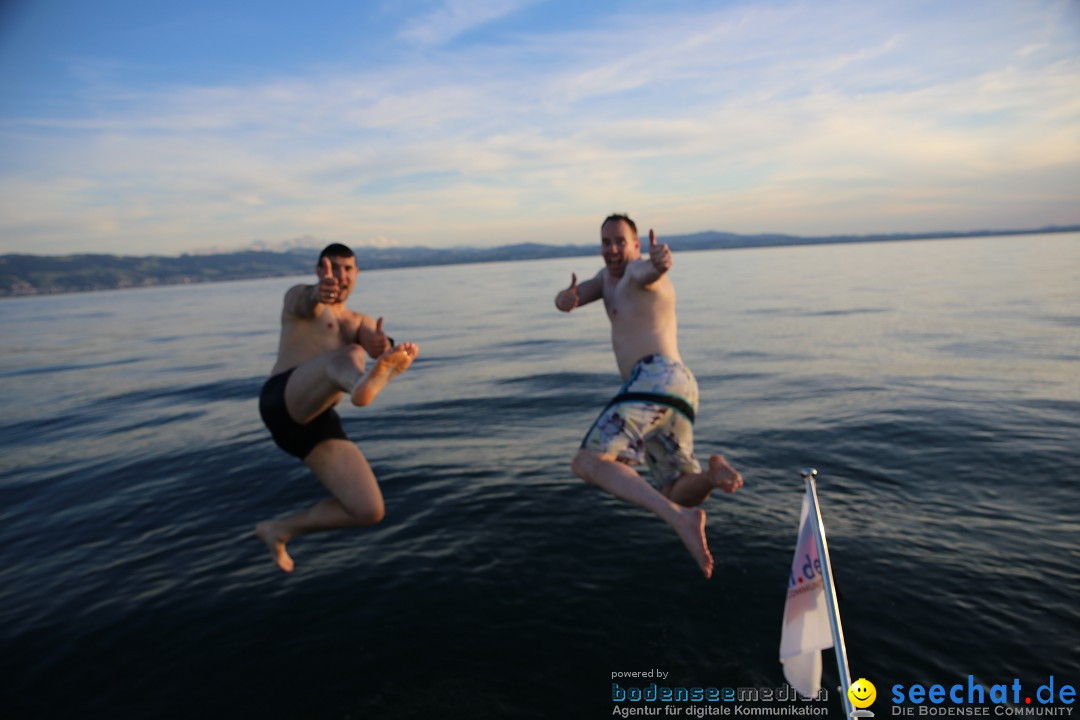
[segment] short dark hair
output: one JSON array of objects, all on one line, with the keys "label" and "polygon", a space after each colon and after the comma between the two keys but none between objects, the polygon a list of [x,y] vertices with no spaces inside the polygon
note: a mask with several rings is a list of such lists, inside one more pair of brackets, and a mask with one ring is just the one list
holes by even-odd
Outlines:
[{"label": "short dark hair", "polygon": [[601,229],[607,222],[616,221],[624,221],[630,226],[634,233],[635,237],[639,234],[635,223],[627,214],[621,213],[623,214],[611,214],[602,222]]},{"label": "short dark hair", "polygon": [[317,262],[321,262],[324,257],[355,257],[355,253],[346,245],[338,243],[333,243],[323,249],[318,258]]}]

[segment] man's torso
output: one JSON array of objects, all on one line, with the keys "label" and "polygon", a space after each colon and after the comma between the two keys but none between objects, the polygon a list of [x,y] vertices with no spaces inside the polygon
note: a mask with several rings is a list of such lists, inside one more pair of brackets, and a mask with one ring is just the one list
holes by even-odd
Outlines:
[{"label": "man's torso", "polygon": [[677,344],[677,328],[674,286],[666,273],[649,288],[642,288],[633,282],[628,271],[618,280],[604,270],[603,300],[611,325],[612,345],[620,372],[624,379],[628,378],[635,363],[646,355],[659,354],[681,362]]},{"label": "man's torso", "polygon": [[290,314],[287,310],[282,313],[282,326],[277,360],[271,374],[276,375],[322,354],[339,349],[358,340],[359,329],[367,316],[350,310],[343,304],[336,307],[322,304],[314,318],[305,318]]}]

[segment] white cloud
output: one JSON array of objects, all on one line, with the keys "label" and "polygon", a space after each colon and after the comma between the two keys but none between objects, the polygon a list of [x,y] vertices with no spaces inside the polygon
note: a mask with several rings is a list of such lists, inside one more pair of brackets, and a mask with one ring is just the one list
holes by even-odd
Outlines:
[{"label": "white cloud", "polygon": [[137,89],[97,78],[91,108],[75,116],[5,117],[0,126],[0,251],[62,252],[77,243],[135,253],[156,241],[161,252],[197,246],[244,246],[257,237],[275,243],[307,235],[329,241],[416,244],[489,243],[562,240],[569,220],[633,207],[669,221],[666,234],[710,228],[750,232],[866,232],[982,226],[985,211],[1012,227],[1071,218],[1053,183],[1080,181],[1080,49],[1076,38],[1052,32],[1036,4],[999,1],[992,9],[1012,9],[1005,19],[967,4],[954,16],[850,3],[753,5],[694,15],[674,12],[612,16],[594,28],[518,35],[513,42],[440,48],[449,39],[520,8],[522,3],[445,4],[404,31],[430,47],[424,59],[391,60],[385,66],[292,73],[245,84]]},{"label": "white cloud", "polygon": [[426,46],[442,45],[469,31],[515,12],[528,5],[533,4],[537,0],[445,0],[438,8],[410,22],[400,33],[400,37],[408,42]]},{"label": "white cloud", "polygon": [[396,240],[383,236],[379,236],[368,239],[364,245],[374,248],[384,248],[397,247],[400,243]]}]

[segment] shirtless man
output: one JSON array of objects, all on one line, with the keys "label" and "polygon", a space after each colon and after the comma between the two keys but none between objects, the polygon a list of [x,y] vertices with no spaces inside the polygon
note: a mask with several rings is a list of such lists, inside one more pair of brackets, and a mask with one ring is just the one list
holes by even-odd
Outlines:
[{"label": "shirtless man", "polygon": [[[342,244],[332,244],[323,250],[316,265],[317,285],[296,285],[285,293],[278,358],[260,394],[260,413],[278,447],[301,459],[332,495],[308,509],[280,519],[258,523],[255,533],[268,547],[275,563],[287,573],[295,566],[285,547],[291,538],[314,531],[371,525],[380,521],[384,513],[383,499],[373,472],[359,448],[346,437],[334,407],[347,392],[354,406],[368,406],[391,379],[407,369],[418,354],[418,346],[410,342],[395,346],[383,330],[383,319],[352,311],[344,305],[356,283],[358,269],[353,251]],[[376,361],[365,373],[366,354]]]},{"label": "shirtless man", "polygon": [[[648,256],[643,259],[636,224],[626,215],[611,215],[601,226],[601,253],[606,266],[596,276],[579,284],[574,273],[569,287],[556,295],[555,306],[564,313],[602,298],[611,324],[613,351],[625,385],[595,421],[572,462],[573,472],[584,480],[656,514],[674,529],[707,578],[711,576],[714,562],[705,538],[705,512],[698,507],[716,488],[732,494],[743,485],[743,477],[719,455],[710,456],[708,468],[704,471],[692,452],[692,425],[698,402],[698,384],[678,353],[674,287],[668,274],[673,258],[667,244],[657,244],[654,231],[650,230]],[[647,462],[660,488],[656,489],[628,465]]]}]

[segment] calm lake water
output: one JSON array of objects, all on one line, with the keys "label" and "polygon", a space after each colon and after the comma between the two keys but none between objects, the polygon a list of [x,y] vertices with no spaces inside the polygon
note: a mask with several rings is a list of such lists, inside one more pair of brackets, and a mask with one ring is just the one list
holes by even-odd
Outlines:
[{"label": "calm lake water", "polygon": [[[390,335],[421,344],[421,358],[367,409],[341,408],[346,430],[370,459],[386,494],[387,518],[376,528],[306,536],[289,545],[298,570],[280,574],[252,533],[255,522],[306,507],[324,494],[302,465],[273,446],[257,415],[257,393],[275,357],[281,296],[298,278],[0,300],[0,392],[7,410],[0,429],[0,717],[519,718],[610,718],[612,673],[661,669],[669,686],[780,687],[780,625],[803,488],[798,469],[816,466],[853,675],[877,684],[879,717],[888,714],[891,685],[978,683],[1080,683],[1080,234],[682,253],[674,256],[682,354],[702,385],[696,439],[699,456],[721,451],[747,478],[742,492],[707,502],[709,539],[718,563],[713,580],[705,581],[672,532],[657,520],[573,478],[568,462],[593,418],[619,385],[601,307],[561,315],[552,300],[574,272],[584,278],[601,267],[598,258],[364,272],[349,305],[384,318]],[[826,652],[825,685],[838,684],[832,652]],[[844,716],[833,692],[828,717]]]}]

